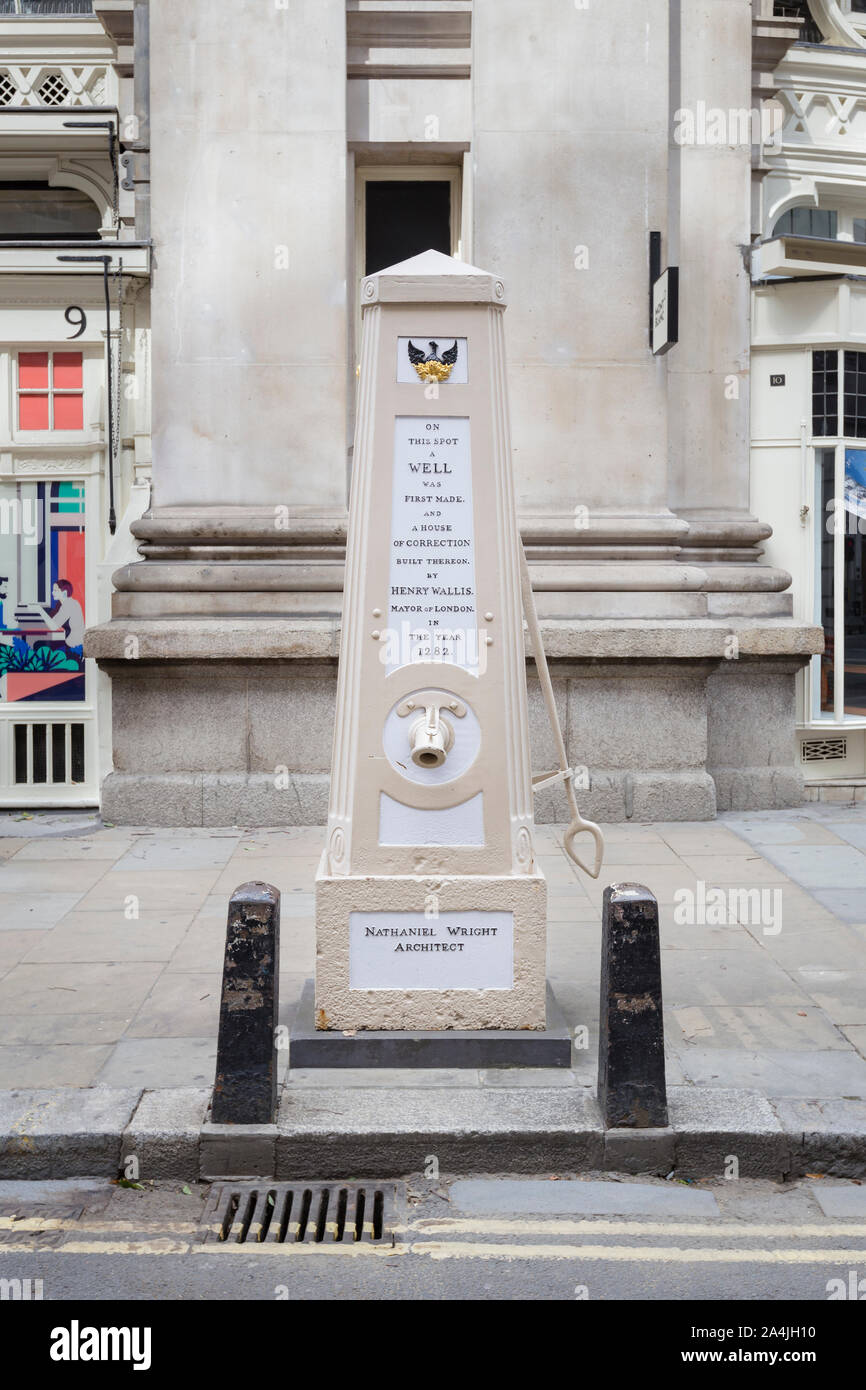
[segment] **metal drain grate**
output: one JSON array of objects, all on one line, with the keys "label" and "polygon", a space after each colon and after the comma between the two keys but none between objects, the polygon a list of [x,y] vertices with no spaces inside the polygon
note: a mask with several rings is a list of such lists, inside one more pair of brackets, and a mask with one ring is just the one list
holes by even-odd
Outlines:
[{"label": "metal drain grate", "polygon": [[204,1240],[243,1244],[323,1244],[364,1242],[393,1244],[397,1188],[395,1183],[339,1183],[327,1184],[299,1181],[290,1183],[222,1184],[213,1188],[202,1218]]}]

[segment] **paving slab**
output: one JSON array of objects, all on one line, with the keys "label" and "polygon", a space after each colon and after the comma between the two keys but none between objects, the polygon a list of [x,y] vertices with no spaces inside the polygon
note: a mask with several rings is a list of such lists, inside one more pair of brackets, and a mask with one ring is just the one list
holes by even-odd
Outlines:
[{"label": "paving slab", "polygon": [[49,929],[36,931],[37,930],[0,930],[0,976],[19,963],[48,933]]},{"label": "paving slab", "polygon": [[727,950],[664,951],[662,958],[662,977],[665,1001],[670,1008],[692,1004],[703,1005],[761,1005],[807,1007],[810,1000],[805,988],[752,942],[746,947],[739,945]]},{"label": "paving slab", "polygon": [[838,888],[814,889],[814,899],[843,922],[854,923],[866,922],[866,889],[845,887]]},{"label": "paving slab", "polygon": [[159,964],[141,962],[118,964],[111,962],[65,964],[29,964],[25,962],[13,968],[0,982],[0,1014],[57,1013],[103,1013],[108,1002],[119,1013],[134,1012],[140,1007],[152,987],[162,968]]},{"label": "paving slab", "polygon": [[182,910],[189,909],[196,911],[212,889],[220,870],[212,868],[205,870],[179,870],[148,869],[127,870],[122,873],[107,872],[79,901],[82,910],[125,910],[132,901],[138,911]]},{"label": "paving slab", "polygon": [[853,846],[862,851],[866,851],[866,823],[861,819],[857,821],[834,821],[832,833],[842,841]]},{"label": "paving slab", "polygon": [[168,912],[131,921],[121,920],[116,912],[72,911],[52,931],[33,944],[26,956],[27,963],[79,963],[112,961],[116,963],[136,961],[168,962],[188,930],[189,914]]},{"label": "paving slab", "polygon": [[4,842],[15,846],[16,868],[32,861],[40,862],[73,860],[82,862],[103,861],[106,868],[123,855],[133,842],[131,837],[113,839],[104,833],[98,836],[61,838],[55,837],[24,841],[19,840]]},{"label": "paving slab", "polygon": [[116,874],[142,871],[187,870],[196,871],[223,868],[234,852],[240,837],[239,832],[237,836],[177,839],[172,835],[136,840],[112,866],[111,873]]},{"label": "paving slab", "polygon": [[112,1044],[48,1045],[41,1039],[39,1042],[0,1046],[0,1076],[4,1085],[11,1087],[46,1087],[56,1085],[71,1087],[86,1087],[95,1084],[112,1051]]},{"label": "paving slab", "polygon": [[164,1088],[212,1085],[215,1071],[217,1043],[215,1031],[212,1037],[124,1038],[119,1041],[105,1061],[99,1073],[99,1081],[106,1086],[137,1085],[150,1088]]},{"label": "paving slab", "polygon": [[829,971],[825,969],[808,973],[803,970],[799,972],[806,987],[815,1001],[825,1012],[832,1022],[841,1026],[866,1025],[866,972]]},{"label": "paving slab", "polygon": [[769,1097],[831,1098],[841,1095],[866,1095],[866,1061],[856,1053],[833,1050],[822,1052],[803,1050],[747,1051],[696,1045],[676,1050],[685,1074],[694,1085],[715,1093],[733,1083],[740,1087],[757,1090]]},{"label": "paving slab", "polygon": [[811,1187],[811,1191],[825,1215],[831,1219],[866,1219],[866,1186],[838,1186],[831,1184],[814,1183]]},{"label": "paving slab", "polygon": [[206,972],[163,972],[154,982],[127,1031],[128,1038],[212,1037],[215,1041],[218,1028],[222,969]]},{"label": "paving slab", "polygon": [[660,1217],[717,1217],[720,1211],[713,1193],[691,1190],[679,1185],[629,1183],[615,1184],[608,1181],[579,1180],[485,1179],[460,1179],[451,1184],[449,1190],[451,1206],[465,1216],[492,1216],[507,1211],[513,1215],[577,1215],[600,1216],[652,1215]]},{"label": "paving slab", "polygon": [[836,1026],[831,1023],[817,1004],[806,1007],[760,1005],[736,1006],[697,1005],[672,1008],[666,1014],[669,1044],[680,1055],[686,1056],[693,1045],[752,1051],[764,1050],[799,1051],[833,1050],[850,1051],[851,1043]]},{"label": "paving slab", "polygon": [[773,1101],[773,1108],[785,1130],[794,1135],[801,1135],[806,1132],[830,1136],[835,1133],[862,1136],[864,1143],[864,1158],[866,1158],[866,1098],[851,1098],[822,1099],[806,1098],[778,1098]]},{"label": "paving slab", "polygon": [[741,822],[728,820],[727,824],[735,830],[742,826],[742,835],[752,844],[762,846],[797,844],[845,844],[845,837],[840,834],[838,826],[832,830],[808,821],[797,823],[786,821],[774,821],[748,826]]},{"label": "paving slab", "polygon": [[112,1192],[110,1179],[77,1177],[76,1178],[39,1180],[0,1180],[0,1202],[8,1213],[10,1208],[25,1207],[35,1204],[56,1206],[81,1205],[92,1202],[96,1193],[108,1194]]},{"label": "paving slab", "polygon": [[22,892],[3,892],[0,882],[0,931],[43,930],[55,926],[80,900],[84,892],[38,892],[39,870],[35,868],[31,881],[31,888]]},{"label": "paving slab", "polygon": [[[40,1013],[23,1015],[0,1015],[0,1037],[4,1046],[30,1043],[44,1046],[55,1044],[114,1044],[119,1041],[131,1021],[132,1014],[60,1014],[52,1015]],[[0,1084],[7,1082],[0,1071]],[[58,1077],[53,1084],[61,1084]]]}]

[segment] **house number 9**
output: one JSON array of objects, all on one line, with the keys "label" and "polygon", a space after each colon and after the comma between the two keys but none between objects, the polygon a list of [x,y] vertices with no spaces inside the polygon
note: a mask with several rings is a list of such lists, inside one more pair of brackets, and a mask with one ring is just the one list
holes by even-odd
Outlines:
[{"label": "house number 9", "polygon": [[74,339],[79,337],[85,332],[87,325],[86,315],[84,311],[81,307],[72,305],[65,310],[64,319],[72,326],[77,326],[76,331],[72,334],[67,336],[68,339]]}]

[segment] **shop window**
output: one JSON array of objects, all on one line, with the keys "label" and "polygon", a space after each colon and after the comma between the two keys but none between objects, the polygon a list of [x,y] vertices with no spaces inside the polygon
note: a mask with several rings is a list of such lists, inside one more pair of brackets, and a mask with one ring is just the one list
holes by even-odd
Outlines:
[{"label": "shop window", "polygon": [[28,352],[23,351],[18,353],[18,431],[66,431],[83,429],[83,358],[80,352],[61,351],[51,352],[46,351]]},{"label": "shop window", "polygon": [[[816,535],[816,616],[824,631],[825,651],[813,664],[813,711],[817,717],[866,719],[866,448],[854,442],[866,439],[866,352],[843,350],[841,364],[839,350],[813,352],[813,433],[815,437],[816,509],[822,524]],[[840,436],[832,446],[821,445],[822,437]]]},{"label": "shop window", "polygon": [[838,435],[838,351],[813,351],[812,411],[813,415],[813,436],[818,437],[830,437]]},{"label": "shop window", "polygon": [[53,187],[43,182],[0,182],[0,242],[24,240],[55,240],[59,241],[94,240],[99,239],[100,219],[99,210],[93,200],[80,190],[69,188]]},{"label": "shop window", "polygon": [[0,483],[0,699],[10,703],[77,702],[85,699],[83,641],[85,626],[85,498],[83,482],[65,481]]},{"label": "shop window", "polygon": [[844,435],[849,438],[866,438],[866,353],[846,351],[844,355]]},{"label": "shop window", "polygon": [[818,594],[819,620],[824,632],[825,650],[818,660],[819,680],[819,705],[822,713],[833,714],[835,701],[834,678],[835,673],[834,646],[835,616],[835,593],[834,540],[835,518],[834,500],[835,496],[835,447],[816,449],[817,484],[820,501],[820,515],[824,521],[819,534],[819,559],[820,573]]},{"label": "shop window", "polygon": [[773,230],[773,236],[794,235],[827,239],[836,239],[838,231],[838,215],[837,211],[806,207],[794,207],[782,215],[777,221]]}]

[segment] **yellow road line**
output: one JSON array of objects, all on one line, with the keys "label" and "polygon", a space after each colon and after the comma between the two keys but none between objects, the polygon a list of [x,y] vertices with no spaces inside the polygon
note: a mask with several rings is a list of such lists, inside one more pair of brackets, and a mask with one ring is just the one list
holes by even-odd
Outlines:
[{"label": "yellow road line", "polygon": [[468,1235],[518,1235],[522,1234],[579,1235],[666,1236],[670,1239],[682,1236],[723,1239],[776,1237],[780,1239],[812,1239],[842,1236],[866,1237],[866,1224],[854,1222],[798,1225],[685,1223],[631,1222],[609,1220],[549,1219],[482,1219],[430,1218],[416,1221],[407,1229],[411,1233]]},{"label": "yellow road line", "polygon": [[821,1263],[842,1264],[866,1261],[866,1250],[835,1250],[803,1248],[770,1250],[764,1249],[745,1249],[576,1245],[487,1244],[453,1242],[415,1242],[410,1247],[413,1254],[429,1256],[434,1259],[535,1260],[556,1260],[628,1262],[798,1264]]},{"label": "yellow road line", "polygon": [[117,1220],[77,1220],[73,1218],[26,1217],[17,1220],[9,1217],[0,1217],[0,1231],[52,1232],[65,1230],[91,1232],[132,1232],[146,1234],[149,1230],[177,1234],[193,1234],[202,1228],[199,1223],[192,1221],[173,1221],[149,1223],[145,1221]]},{"label": "yellow road line", "polygon": [[387,1258],[406,1255],[411,1251],[409,1246],[369,1245],[361,1242],[349,1244],[283,1244],[220,1242],[201,1244],[161,1237],[155,1239],[94,1241],[70,1239],[57,1246],[40,1246],[36,1244],[0,1244],[0,1256],[13,1256],[17,1259],[29,1255],[95,1255],[112,1256],[135,1255],[139,1256],[240,1254],[253,1255],[301,1255]]}]

